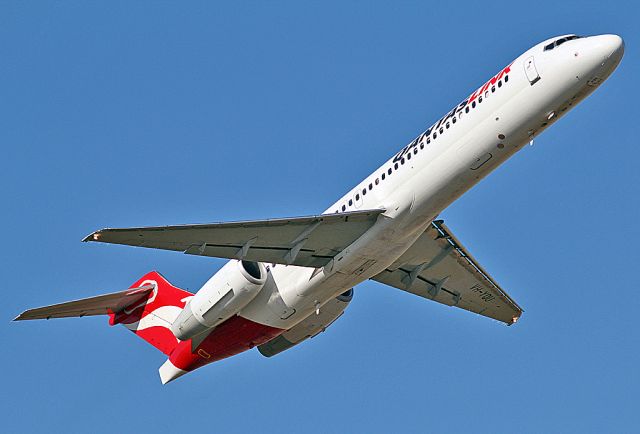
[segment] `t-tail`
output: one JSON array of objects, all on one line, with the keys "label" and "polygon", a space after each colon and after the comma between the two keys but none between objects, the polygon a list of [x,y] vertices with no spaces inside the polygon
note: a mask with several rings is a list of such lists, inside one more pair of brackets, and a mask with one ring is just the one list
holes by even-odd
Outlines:
[{"label": "t-tail", "polygon": [[[160,273],[153,271],[143,276],[127,290],[28,310],[20,314],[15,320],[49,319],[53,318],[78,317],[97,315],[109,315],[109,325],[121,324],[128,329],[164,353],[169,356],[180,342],[171,331],[171,326],[193,294],[177,287],[168,282]],[[166,363],[160,369],[160,374],[163,384],[187,373]]]}]

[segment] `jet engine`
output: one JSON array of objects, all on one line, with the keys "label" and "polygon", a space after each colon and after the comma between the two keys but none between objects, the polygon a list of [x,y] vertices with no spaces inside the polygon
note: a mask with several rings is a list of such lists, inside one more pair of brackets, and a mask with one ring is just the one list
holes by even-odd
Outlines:
[{"label": "jet engine", "polygon": [[353,298],[353,288],[349,290],[324,304],[318,311],[313,313],[290,329],[274,339],[257,347],[259,352],[266,357],[271,357],[296,345],[309,338],[313,338],[335,322],[343,313]]},{"label": "jet engine", "polygon": [[218,325],[237,313],[249,303],[259,292],[266,282],[267,274],[265,267],[261,264],[256,262],[231,260],[206,282],[200,290],[190,300],[171,326],[171,330],[176,337],[183,341],[193,338],[201,333]]}]

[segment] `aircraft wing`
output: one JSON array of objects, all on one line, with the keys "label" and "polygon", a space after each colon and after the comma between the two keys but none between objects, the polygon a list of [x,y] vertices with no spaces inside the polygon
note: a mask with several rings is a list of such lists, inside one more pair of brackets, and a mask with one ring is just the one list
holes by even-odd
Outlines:
[{"label": "aircraft wing", "polygon": [[433,222],[408,251],[389,267],[372,279],[434,301],[450,306],[454,306],[492,318],[510,325],[516,322],[523,312],[520,307],[491,277],[473,258],[444,224],[442,220]]},{"label": "aircraft wing", "polygon": [[24,320],[77,317],[100,315],[105,315],[109,313],[118,313],[142,300],[147,298],[147,296],[154,288],[154,284],[148,284],[136,288],[132,288],[124,291],[92,297],[58,304],[37,308],[27,310],[14,319],[15,321]]},{"label": "aircraft wing", "polygon": [[112,229],[102,229],[91,234],[82,241],[88,241],[109,243],[178,251],[188,254],[271,263],[293,265],[319,268],[330,262],[332,258],[366,232],[375,222],[382,209],[302,217],[238,222],[171,226]]}]

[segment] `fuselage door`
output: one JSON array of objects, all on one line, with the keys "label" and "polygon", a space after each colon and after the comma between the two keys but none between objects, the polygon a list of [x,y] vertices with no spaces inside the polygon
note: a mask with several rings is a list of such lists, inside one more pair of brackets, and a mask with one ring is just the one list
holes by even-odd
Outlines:
[{"label": "fuselage door", "polygon": [[536,68],[533,55],[525,60],[524,65],[525,73],[531,85],[535,84],[540,78],[540,77]]}]

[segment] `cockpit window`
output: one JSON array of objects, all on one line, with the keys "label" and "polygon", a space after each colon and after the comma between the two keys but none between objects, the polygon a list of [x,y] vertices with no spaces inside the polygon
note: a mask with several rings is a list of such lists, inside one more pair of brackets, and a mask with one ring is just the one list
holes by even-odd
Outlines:
[{"label": "cockpit window", "polygon": [[581,36],[575,35],[572,35],[560,38],[545,46],[543,51],[548,51],[553,49],[558,46],[559,46],[568,41],[581,38]]}]

